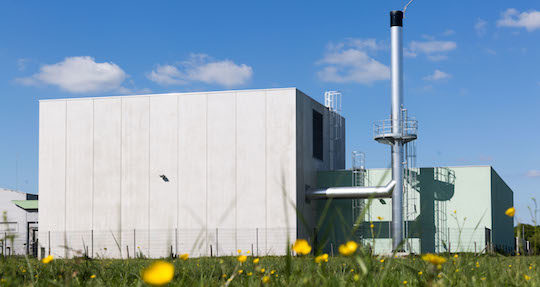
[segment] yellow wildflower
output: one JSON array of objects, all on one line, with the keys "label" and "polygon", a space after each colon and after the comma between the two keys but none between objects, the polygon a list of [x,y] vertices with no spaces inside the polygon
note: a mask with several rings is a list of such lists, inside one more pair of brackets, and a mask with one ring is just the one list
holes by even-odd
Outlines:
[{"label": "yellow wildflower", "polygon": [[241,255],[237,257],[237,260],[242,263],[246,261],[247,260],[247,256],[245,255]]},{"label": "yellow wildflower", "polygon": [[460,271],[461,270],[457,269],[455,271],[456,273]]},{"label": "yellow wildflower", "polygon": [[314,258],[316,259],[314,259],[316,263],[327,262],[328,262],[328,254],[325,253],[325,254],[320,255],[316,257]]},{"label": "yellow wildflower", "polygon": [[259,258],[255,258],[253,261],[254,264],[258,264],[260,260]]},{"label": "yellow wildflower", "polygon": [[243,272],[243,270],[241,268],[239,271],[238,269],[238,274],[242,274]]},{"label": "yellow wildflower", "polygon": [[383,263],[384,263],[385,260],[384,259],[380,259],[380,262]]},{"label": "yellow wildflower", "polygon": [[433,254],[429,253],[422,256],[422,258],[423,260],[435,265],[440,265],[446,262],[447,260],[444,258],[440,256]]},{"label": "yellow wildflower", "polygon": [[529,270],[532,270],[532,266],[529,266]]},{"label": "yellow wildflower", "polygon": [[359,277],[360,278],[358,274],[355,274],[353,277],[354,281],[359,281]]},{"label": "yellow wildflower", "polygon": [[507,266],[510,268],[513,266],[511,264]]},{"label": "yellow wildflower", "polygon": [[243,250],[239,249],[237,250],[238,254],[241,254],[243,252],[241,251]]},{"label": "yellow wildflower", "polygon": [[456,254],[452,257],[457,258],[459,257],[458,254]]},{"label": "yellow wildflower", "polygon": [[96,274],[95,276],[94,274],[89,277],[92,279],[96,278]]},{"label": "yellow wildflower", "polygon": [[264,276],[261,280],[263,281],[261,282],[265,284],[268,283],[270,281],[270,277],[269,276]]},{"label": "yellow wildflower", "polygon": [[528,281],[532,278],[531,277],[527,275],[524,275],[525,280]]},{"label": "yellow wildflower", "polygon": [[482,277],[481,280],[484,281],[486,280],[486,277]]},{"label": "yellow wildflower", "polygon": [[374,228],[374,224],[372,222],[370,225],[371,230],[372,229]]},{"label": "yellow wildflower", "polygon": [[505,212],[506,215],[510,217],[514,217],[515,213],[515,208],[513,207],[509,207],[511,208],[508,208]]},{"label": "yellow wildflower", "polygon": [[407,281],[403,281],[403,284],[406,285],[407,285],[408,282]]},{"label": "yellow wildflower", "polygon": [[419,270],[418,275],[422,275],[423,273],[424,272],[420,271]]},{"label": "yellow wildflower", "polygon": [[252,272],[248,272],[247,275],[247,276],[251,276],[253,273]]},{"label": "yellow wildflower", "polygon": [[163,261],[156,261],[143,271],[142,277],[143,281],[151,285],[163,285],[169,283],[173,279],[174,273],[174,266],[170,263]]},{"label": "yellow wildflower", "polygon": [[260,271],[262,273],[264,273],[266,271],[265,268],[261,268]]},{"label": "yellow wildflower", "polygon": [[42,263],[46,264],[50,263],[53,259],[53,256],[51,255],[48,256],[42,259]]},{"label": "yellow wildflower", "polygon": [[246,254],[250,254],[250,253],[249,249],[246,253]]},{"label": "yellow wildflower", "polygon": [[354,272],[354,269],[351,269],[350,271],[351,273]]},{"label": "yellow wildflower", "polygon": [[274,275],[273,274],[277,271],[275,270],[271,270],[270,274]]},{"label": "yellow wildflower", "polygon": [[181,257],[179,258],[185,261],[188,260],[189,256],[189,254],[185,253],[186,254],[182,254],[178,257]]},{"label": "yellow wildflower", "polygon": [[358,245],[356,242],[352,241],[349,241],[345,244],[341,244],[339,247],[339,252],[343,255],[348,256],[356,252]]},{"label": "yellow wildflower", "polygon": [[380,216],[377,216],[377,219],[382,221],[384,218]]},{"label": "yellow wildflower", "polygon": [[226,278],[227,276],[227,274],[222,274],[222,278]]},{"label": "yellow wildflower", "polygon": [[310,253],[312,248],[311,247],[307,241],[303,239],[297,239],[294,244],[293,246],[293,250],[298,254],[306,255]]},{"label": "yellow wildflower", "polygon": [[455,210],[453,210],[453,213],[456,214],[458,212]]},{"label": "yellow wildflower", "polygon": [[479,262],[476,262],[476,266],[477,268],[481,266],[480,265]]}]

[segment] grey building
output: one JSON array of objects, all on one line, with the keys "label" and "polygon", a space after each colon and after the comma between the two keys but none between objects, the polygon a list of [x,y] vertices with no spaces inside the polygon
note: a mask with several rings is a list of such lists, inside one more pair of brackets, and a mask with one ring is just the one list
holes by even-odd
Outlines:
[{"label": "grey building", "polygon": [[237,249],[250,250],[258,254],[284,254],[287,243],[299,238],[312,237],[315,210],[305,201],[305,189],[316,185],[316,171],[345,167],[344,120],[339,131],[340,140],[330,140],[330,111],[325,107],[295,88],[248,90],[193,93],[180,93],[93,98],[40,100],[39,149],[39,189],[40,199],[39,232],[40,244],[44,253],[62,257],[78,256],[84,254],[103,257],[125,257],[140,254],[150,257],[167,256],[171,253],[189,253],[193,256],[236,254]]},{"label": "grey building", "polygon": [[35,243],[37,239],[38,215],[37,195],[6,189],[0,188],[0,252],[5,255],[12,255],[33,254]]}]

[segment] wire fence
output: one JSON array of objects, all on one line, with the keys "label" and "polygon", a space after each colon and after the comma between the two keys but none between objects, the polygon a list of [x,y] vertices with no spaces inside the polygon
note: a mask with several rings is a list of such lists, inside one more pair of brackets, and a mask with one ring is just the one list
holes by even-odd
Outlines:
[{"label": "wire fence", "polygon": [[223,228],[213,228],[211,229],[155,229],[151,230],[137,229],[115,231],[111,230],[65,231],[39,231],[39,242],[40,256],[52,255],[57,257],[68,258],[83,256],[94,258],[132,258],[136,257],[155,258],[167,257],[187,253],[192,257],[211,256],[227,256],[238,255],[238,249],[255,256],[274,255],[286,255],[287,245],[292,243],[296,237],[296,230],[281,228],[270,229],[258,228],[245,229]]}]

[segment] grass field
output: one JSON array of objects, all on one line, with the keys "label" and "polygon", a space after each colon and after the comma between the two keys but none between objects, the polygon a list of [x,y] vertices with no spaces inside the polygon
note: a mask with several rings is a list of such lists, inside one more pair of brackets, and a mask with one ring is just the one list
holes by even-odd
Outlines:
[{"label": "grass field", "polygon": [[[442,264],[440,269],[418,257],[395,258],[366,256],[330,257],[327,262],[315,263],[313,257],[261,257],[258,264],[253,263],[254,258],[249,256],[244,263],[239,263],[236,257],[179,259],[169,260],[174,266],[174,276],[169,286],[257,286],[265,284],[269,286],[346,286],[350,285],[371,286],[397,286],[401,285],[452,286],[540,286],[538,270],[540,263],[540,256],[520,256],[512,257],[460,254],[445,257],[448,261]],[[140,273],[155,261],[148,259],[114,260],[101,259],[97,260],[85,259],[55,260],[45,264],[35,259],[27,259],[23,257],[0,258],[0,286],[52,286],[56,285],[89,286],[145,286]]]}]

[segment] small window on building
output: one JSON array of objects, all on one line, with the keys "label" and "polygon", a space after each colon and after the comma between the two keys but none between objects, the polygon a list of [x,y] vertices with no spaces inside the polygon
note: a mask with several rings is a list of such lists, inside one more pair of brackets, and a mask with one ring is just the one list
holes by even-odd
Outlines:
[{"label": "small window on building", "polygon": [[323,114],[320,113],[314,110],[313,111],[313,157],[320,160],[323,160]]}]

